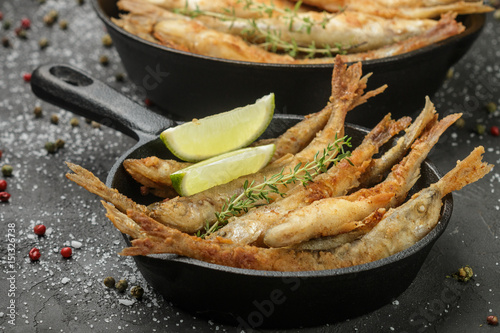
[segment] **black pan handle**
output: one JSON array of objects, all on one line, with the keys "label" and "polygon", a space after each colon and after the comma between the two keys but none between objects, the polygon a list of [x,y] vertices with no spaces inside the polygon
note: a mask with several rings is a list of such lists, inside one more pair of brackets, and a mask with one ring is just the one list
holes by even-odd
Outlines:
[{"label": "black pan handle", "polygon": [[93,78],[79,69],[67,65],[51,64],[39,66],[32,74],[31,81],[31,88],[35,95],[44,100],[65,109],[120,131],[138,140],[142,137],[149,137],[159,134],[162,130],[175,124],[172,120],[151,111],[134,102],[102,82]]}]

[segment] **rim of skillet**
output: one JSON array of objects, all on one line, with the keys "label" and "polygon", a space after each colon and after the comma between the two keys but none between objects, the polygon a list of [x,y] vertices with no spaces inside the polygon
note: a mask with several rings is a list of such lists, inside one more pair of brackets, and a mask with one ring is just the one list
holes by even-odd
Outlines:
[{"label": "rim of skillet", "polygon": [[[110,17],[101,7],[99,2],[104,0],[92,0],[92,4],[100,19],[117,32],[140,43],[162,50],[186,56],[236,65],[247,66],[251,67],[282,68],[307,69],[316,68],[331,68],[333,62],[329,63],[315,64],[291,64],[269,63],[264,63],[234,60],[212,57],[179,50],[148,41],[137,36],[121,28],[111,21]],[[462,17],[468,17],[471,22],[470,26],[466,26],[464,19],[464,24],[466,28],[462,33],[450,37],[446,39],[409,52],[393,56],[361,61],[363,65],[387,65],[401,60],[402,61],[409,58],[417,57],[418,55],[433,51],[433,50],[457,43],[464,38],[481,30],[485,24],[486,14],[482,13],[462,15]],[[116,2],[119,0],[107,0]]]}]

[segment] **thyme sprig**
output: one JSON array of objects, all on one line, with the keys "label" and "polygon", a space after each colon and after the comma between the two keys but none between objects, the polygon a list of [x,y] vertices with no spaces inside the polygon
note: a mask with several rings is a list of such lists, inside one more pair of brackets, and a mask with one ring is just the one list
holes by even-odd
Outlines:
[{"label": "thyme sprig", "polygon": [[351,155],[350,151],[345,151],[344,146],[351,147],[351,138],[346,136],[338,139],[336,135],[335,141],[327,146],[321,153],[317,152],[314,157],[314,160],[305,164],[299,163],[293,168],[289,168],[287,173],[285,167],[280,172],[269,177],[264,177],[263,182],[259,183],[254,181],[250,182],[246,180],[243,187],[244,189],[240,195],[234,195],[226,201],[221,211],[216,213],[216,221],[212,226],[207,222],[203,231],[199,231],[196,235],[203,238],[223,227],[231,216],[236,216],[248,211],[249,209],[272,201],[270,194],[276,194],[282,197],[286,196],[286,193],[282,192],[279,187],[281,185],[286,186],[290,184],[300,182],[305,187],[311,182],[316,175],[326,172],[329,166],[333,163],[335,165],[345,158],[350,163],[349,158]]},{"label": "thyme sprig", "polygon": [[[254,44],[262,48],[275,53],[281,51],[293,57],[297,57],[300,54],[304,54],[306,58],[311,58],[318,55],[331,57],[335,54],[346,54],[349,49],[358,45],[346,46],[339,43],[332,45],[327,45],[322,48],[317,48],[313,40],[308,46],[299,46],[293,37],[290,41],[283,39],[279,30],[267,29],[260,27],[256,18],[242,18],[237,16],[234,7],[228,9],[224,9],[222,13],[202,10],[197,6],[195,9],[190,9],[186,1],[185,7],[174,10],[176,13],[195,18],[202,15],[212,17],[224,21],[231,22],[229,29],[230,31],[237,21],[245,23],[248,28],[242,29],[241,33],[249,40],[255,40],[260,39],[264,42]],[[256,2],[252,0],[237,0],[238,4],[244,3],[243,9],[259,13],[263,17],[267,17],[271,18],[275,12],[279,14],[287,24],[289,31],[310,34],[312,30],[315,26],[325,29],[332,16],[324,11],[322,20],[316,21],[307,16],[298,15],[303,1],[297,1],[293,8],[280,8],[275,6],[273,2],[269,4]],[[339,14],[344,10],[340,7]]]}]

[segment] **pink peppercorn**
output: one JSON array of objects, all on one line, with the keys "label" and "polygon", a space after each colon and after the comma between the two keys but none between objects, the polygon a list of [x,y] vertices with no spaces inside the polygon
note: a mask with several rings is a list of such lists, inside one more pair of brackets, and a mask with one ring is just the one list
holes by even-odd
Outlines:
[{"label": "pink peppercorn", "polygon": [[6,181],[2,179],[1,181],[0,179],[0,192],[1,192],[5,191],[7,187],[7,183]]},{"label": "pink peppercorn", "polygon": [[490,130],[490,134],[493,136],[498,136],[500,135],[500,131],[498,127],[496,126],[491,126]]},{"label": "pink peppercorn", "polygon": [[39,249],[35,248],[32,248],[29,252],[29,256],[32,261],[36,261],[41,257],[41,253],[40,253]]},{"label": "pink peppercorn", "polygon": [[70,258],[72,255],[72,249],[69,247],[65,247],[63,248],[62,248],[60,252],[63,257],[66,258]]},{"label": "pink peppercorn", "polygon": [[34,233],[40,236],[42,236],[44,235],[46,231],[46,227],[42,224],[41,224],[34,226]]},{"label": "pink peppercorn", "polygon": [[11,195],[9,193],[5,192],[0,192],[0,201],[2,202],[6,202],[10,199]]},{"label": "pink peppercorn", "polygon": [[22,18],[21,21],[21,27],[24,29],[29,29],[31,25],[31,21],[27,18]]}]

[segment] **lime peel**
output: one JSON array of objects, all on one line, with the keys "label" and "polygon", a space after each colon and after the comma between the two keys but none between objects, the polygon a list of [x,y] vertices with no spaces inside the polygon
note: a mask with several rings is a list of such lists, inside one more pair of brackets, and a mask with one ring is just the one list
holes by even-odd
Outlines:
[{"label": "lime peel", "polygon": [[160,135],[161,139],[172,153],[183,161],[196,162],[221,154],[248,146],[260,136],[268,126],[272,119],[274,113],[275,103],[275,98],[273,92],[261,98],[257,99],[255,103],[234,109],[233,110],[198,119],[164,130]]},{"label": "lime peel", "polygon": [[189,196],[215,186],[227,183],[236,178],[257,172],[269,163],[275,151],[275,144],[271,144],[255,147],[245,148],[219,155],[195,164],[171,174],[172,185],[179,195],[184,196]]}]

